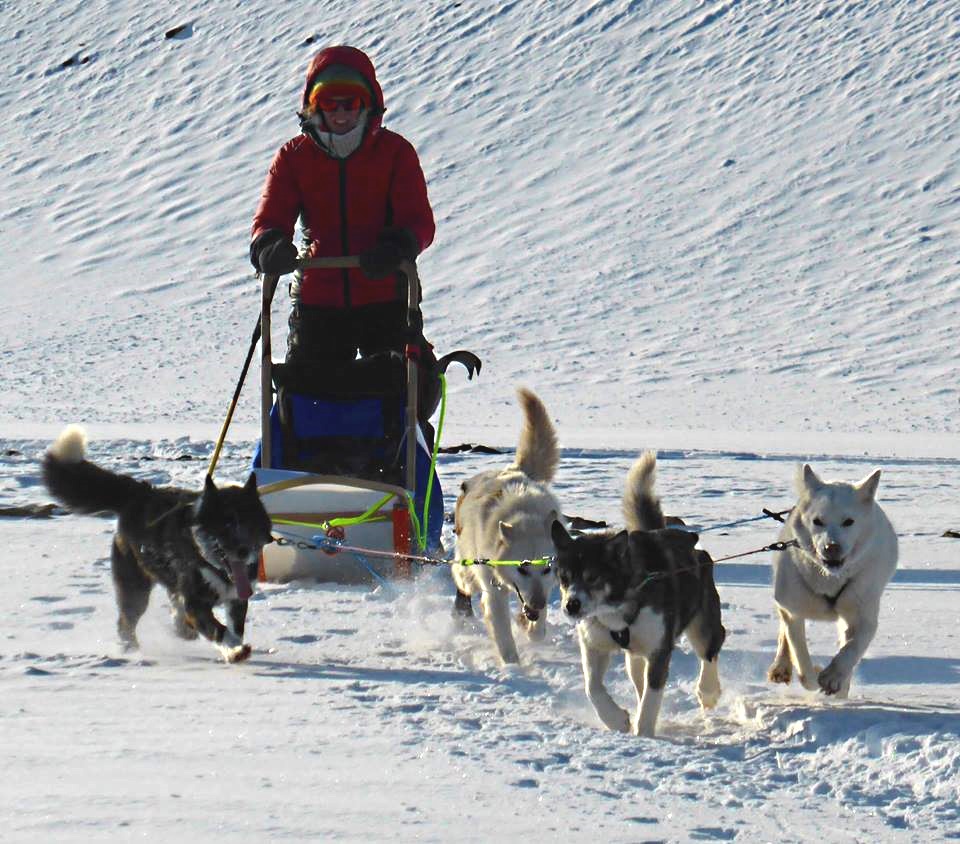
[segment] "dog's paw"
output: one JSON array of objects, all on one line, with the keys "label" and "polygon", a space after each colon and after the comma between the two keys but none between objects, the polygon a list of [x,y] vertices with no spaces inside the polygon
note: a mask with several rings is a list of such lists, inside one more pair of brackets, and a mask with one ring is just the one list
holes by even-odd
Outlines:
[{"label": "dog's paw", "polygon": [[656,720],[651,721],[648,719],[645,723],[638,713],[637,717],[630,725],[630,733],[638,737],[645,738],[656,738]]},{"label": "dog's paw", "polygon": [[499,653],[500,659],[503,667],[506,667],[514,665],[518,665],[520,661],[518,653],[515,648],[513,649],[507,649]]},{"label": "dog's paw", "polygon": [[523,677],[525,673],[523,666],[519,663],[513,663],[501,665],[499,670],[502,678],[506,680],[511,680]]},{"label": "dog's paw", "polygon": [[221,647],[221,651],[223,655],[224,659],[227,663],[235,663],[244,661],[249,658],[252,652],[252,647],[248,644],[244,644],[234,647]]},{"label": "dog's paw", "polygon": [[850,675],[845,672],[832,662],[827,668],[819,672],[818,677],[818,684],[820,689],[827,695],[837,695],[845,698],[850,682]]},{"label": "dog's paw", "polygon": [[721,696],[721,690],[719,686],[715,688],[698,688],[696,694],[699,703],[702,709],[714,709],[718,703]]},{"label": "dog's paw", "polygon": [[818,678],[822,671],[821,666],[813,665],[812,676],[801,673],[798,678],[803,687],[809,691],[819,691],[821,688]]},{"label": "dog's paw", "polygon": [[783,684],[790,684],[792,677],[792,665],[788,662],[784,663],[774,662],[770,667],[767,675],[769,682]]},{"label": "dog's paw", "polygon": [[537,622],[529,622],[524,618],[522,622],[525,626],[528,637],[531,641],[538,642],[545,641],[547,629],[545,618],[542,616]]},{"label": "dog's paw", "polygon": [[605,713],[601,718],[607,728],[611,731],[625,733],[636,733],[636,726],[632,722],[630,714],[625,710],[616,707],[614,711]]}]

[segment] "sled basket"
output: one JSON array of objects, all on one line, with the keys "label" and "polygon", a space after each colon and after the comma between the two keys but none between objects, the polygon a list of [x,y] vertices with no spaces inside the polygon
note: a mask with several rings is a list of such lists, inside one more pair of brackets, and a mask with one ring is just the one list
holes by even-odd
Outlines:
[{"label": "sled basket", "polygon": [[[280,541],[265,547],[260,568],[261,580],[280,581],[303,578],[348,583],[410,572],[403,555],[438,549],[443,520],[443,501],[438,477],[431,467],[430,453],[417,422],[417,365],[411,357],[390,353],[356,361],[345,367],[275,365],[270,358],[270,303],[277,278],[265,277],[262,307],[261,438],[252,462],[260,494]],[[418,319],[419,284],[414,266],[408,263],[408,319]],[[335,551],[321,541],[324,535],[349,546],[396,554],[396,558],[365,557],[359,552]],[[330,259],[309,259],[304,266]]]}]

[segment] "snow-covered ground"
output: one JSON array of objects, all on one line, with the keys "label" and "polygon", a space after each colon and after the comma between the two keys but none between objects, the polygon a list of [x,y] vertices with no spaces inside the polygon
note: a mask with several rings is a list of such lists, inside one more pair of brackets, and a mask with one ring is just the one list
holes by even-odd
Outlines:
[{"label": "snow-covered ground", "polygon": [[[768,561],[763,555],[720,564],[717,574],[729,636],[721,658],[725,695],[714,714],[702,716],[692,695],[697,661],[686,651],[675,656],[658,742],[603,732],[584,694],[573,630],[553,602],[548,642],[522,648],[523,668],[500,669],[479,623],[461,632],[451,619],[452,588],[446,571],[429,571],[390,590],[310,584],[267,585],[252,601],[248,637],[258,650],[247,665],[223,666],[209,645],[175,640],[160,593],[141,625],[142,654],[126,657],[117,647],[108,555],[110,520],[80,517],[5,521],[0,529],[10,547],[10,583],[0,598],[5,630],[0,662],[6,752],[18,775],[8,778],[3,826],[15,839],[194,838],[231,831],[298,840],[487,840],[547,833],[562,840],[732,840],[805,841],[930,840],[960,834],[960,727],[956,541],[939,536],[954,510],[956,464],[949,461],[879,461],[885,473],[880,493],[901,535],[904,562],[886,596],[880,632],[859,671],[850,701],[838,702],[764,682],[776,641]],[[659,477],[667,509],[704,528],[788,506],[791,459],[696,452],[661,453]],[[614,514],[631,453],[564,450],[557,491],[567,513],[600,519]],[[206,442],[121,440],[92,444],[92,459],[161,483],[192,483],[203,472]],[[36,505],[47,501],[36,470],[45,441],[7,442],[2,500]],[[767,520],[703,534],[704,545],[717,556],[759,548],[774,538],[776,526]],[[449,489],[475,470],[498,464],[502,456],[448,458],[442,478]],[[827,475],[862,477],[864,461],[831,459],[817,464]],[[251,444],[238,443],[225,454],[224,474],[242,475]],[[833,628],[811,627],[813,651],[822,660],[832,655]],[[618,664],[608,678],[625,705],[633,695]]]},{"label": "snow-covered ground", "polygon": [[[674,660],[657,742],[603,732],[584,694],[572,628],[553,604],[548,641],[522,648],[522,668],[501,669],[481,628],[453,626],[449,575],[434,569],[390,589],[306,584],[266,585],[250,605],[251,662],[224,667],[208,645],[174,639],[159,592],[141,626],[142,653],[124,656],[117,645],[108,553],[112,522],[88,517],[0,518],[9,576],[0,596],[0,754],[7,772],[0,802],[0,838],[13,841],[188,840],[237,831],[261,840],[494,840],[542,835],[568,841],[930,841],[960,838],[959,541],[941,535],[957,528],[960,283],[960,15],[949,1],[835,3],[642,2],[406,3],[171,3],[153,7],[125,0],[1,5],[0,242],[5,307],[0,312],[0,509],[47,504],[37,459],[65,421],[88,425],[93,459],[155,482],[199,486],[255,324],[260,293],[245,257],[250,220],[272,152],[297,130],[294,112],[307,60],[320,45],[349,42],[368,50],[380,70],[391,125],[419,149],[440,227],[421,263],[428,333],[441,352],[466,346],[485,359],[479,380],[452,376],[446,439],[512,447],[520,423],[512,388],[522,382],[539,392],[555,417],[564,449],[556,488],[567,514],[616,520],[625,470],[641,448],[659,449],[659,487],[667,510],[704,529],[790,506],[794,465],[807,459],[826,476],[854,480],[881,466],[880,498],[900,534],[901,566],[884,599],[880,628],[846,703],[765,683],[777,636],[765,554],[720,564],[717,575],[729,637],[720,661],[725,692],[717,712],[703,717],[692,696],[696,660],[684,650]],[[217,476],[242,481],[253,447],[258,405],[252,377]],[[756,549],[776,538],[773,522],[753,521],[701,534],[714,557]],[[439,468],[449,504],[460,480],[509,456],[448,455]],[[833,629],[812,627],[814,655],[830,658]],[[624,704],[632,695],[618,665],[608,679]]]}]

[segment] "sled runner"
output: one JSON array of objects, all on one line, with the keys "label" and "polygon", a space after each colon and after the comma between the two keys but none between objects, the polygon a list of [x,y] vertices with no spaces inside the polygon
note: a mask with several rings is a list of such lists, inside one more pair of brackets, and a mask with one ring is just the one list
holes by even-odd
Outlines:
[{"label": "sled runner", "polygon": [[[253,461],[259,493],[280,540],[264,548],[260,570],[262,580],[281,581],[303,578],[349,583],[409,572],[409,564],[400,556],[393,559],[331,549],[334,543],[400,555],[423,553],[439,547],[443,518],[443,498],[432,455],[418,421],[418,347],[409,340],[405,349],[356,360],[345,366],[327,366],[320,360],[305,367],[273,362],[271,346],[271,302],[279,277],[263,276],[261,310],[261,439]],[[399,269],[407,281],[407,324],[412,338],[414,325],[419,325],[419,281],[415,264],[405,261]],[[300,269],[358,267],[356,257],[302,259]]]}]

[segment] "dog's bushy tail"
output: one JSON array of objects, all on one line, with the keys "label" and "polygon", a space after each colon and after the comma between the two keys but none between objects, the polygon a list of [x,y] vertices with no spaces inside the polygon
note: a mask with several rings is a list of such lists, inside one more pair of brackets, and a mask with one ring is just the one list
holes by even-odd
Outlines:
[{"label": "dog's bushy tail", "polygon": [[654,492],[656,469],[656,454],[652,451],[645,451],[635,462],[628,472],[622,506],[626,526],[628,530],[655,530],[665,527],[666,523],[659,499]]},{"label": "dog's bushy tail", "polygon": [[48,490],[57,500],[76,512],[89,513],[108,511],[119,513],[140,497],[149,487],[143,482],[105,470],[85,460],[86,438],[83,428],[72,424],[64,430],[46,453],[43,460],[43,479]]},{"label": "dog's bushy tail", "polygon": [[549,482],[553,480],[559,458],[559,451],[556,432],[543,403],[536,394],[525,388],[519,388],[517,394],[524,416],[524,420],[519,439],[515,461],[516,466],[530,478],[540,482]]}]

